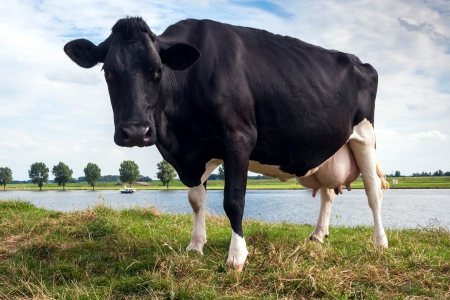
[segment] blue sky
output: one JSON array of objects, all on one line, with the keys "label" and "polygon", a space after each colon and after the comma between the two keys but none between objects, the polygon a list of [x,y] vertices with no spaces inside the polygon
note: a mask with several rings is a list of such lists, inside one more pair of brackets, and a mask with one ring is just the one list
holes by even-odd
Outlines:
[{"label": "blue sky", "polygon": [[387,172],[399,170],[405,175],[423,171],[432,172],[438,169],[450,172],[450,0],[410,1],[267,1],[237,0],[131,1],[58,1],[54,0],[26,1],[9,0],[0,2],[0,167],[11,167],[15,180],[27,180],[30,164],[43,161],[49,168],[61,161],[73,169],[75,177],[83,176],[83,168],[90,162],[98,164],[104,174],[118,174],[120,162],[130,159],[136,161],[143,175],[155,177],[157,163],[162,159],[156,148],[120,148],[113,143],[113,118],[106,86],[99,65],[89,70],[78,68],[63,52],[63,45],[74,38],[87,38],[98,44],[108,36],[111,28],[117,20],[128,15],[141,15],[157,35],[170,25],[185,18],[210,19],[226,23],[263,29],[279,34],[292,36],[313,44],[355,54],[364,62],[372,64],[379,72],[379,86],[376,111],[377,157]]}]

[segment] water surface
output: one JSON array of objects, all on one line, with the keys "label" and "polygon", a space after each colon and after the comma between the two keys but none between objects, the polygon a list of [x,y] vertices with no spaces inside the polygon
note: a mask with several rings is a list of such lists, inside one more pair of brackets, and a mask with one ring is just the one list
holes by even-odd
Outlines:
[{"label": "water surface", "polygon": [[[154,206],[164,213],[192,213],[187,197],[187,190],[158,190],[140,191],[134,194],[121,194],[116,190],[98,191],[0,191],[0,199],[20,199],[29,201],[39,207],[59,211],[73,211],[85,209],[101,201],[115,209],[128,208],[135,206]],[[442,189],[394,189],[385,191],[381,213],[383,223],[386,228],[418,228],[426,226],[431,222],[437,222],[445,228],[450,229],[450,190]],[[245,218],[273,222],[283,222],[315,225],[318,215],[320,204],[319,196],[312,198],[310,190],[249,190],[246,195]],[[368,205],[364,190],[352,190],[336,197],[331,212],[330,225],[336,225],[355,226],[360,225],[373,225],[372,213]],[[224,215],[223,206],[223,191],[210,189],[207,193],[207,212],[219,215]]]}]

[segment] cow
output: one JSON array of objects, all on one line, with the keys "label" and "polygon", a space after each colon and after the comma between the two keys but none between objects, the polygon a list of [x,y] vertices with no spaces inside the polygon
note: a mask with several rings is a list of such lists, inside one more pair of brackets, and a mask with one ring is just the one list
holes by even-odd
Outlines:
[{"label": "cow", "polygon": [[313,197],[319,190],[321,201],[320,215],[310,239],[321,242],[327,237],[331,205],[336,194],[342,193],[342,184],[348,187],[361,174],[374,220],[374,244],[378,247],[388,247],[388,242],[380,217],[382,190],[388,186],[375,155],[374,114],[378,75],[372,66],[362,62],[354,55],[322,48],[291,37],[272,34],[264,30],[230,25],[208,20],[186,19],[170,26],[158,37],[141,17],[127,17],[116,22],[108,38],[97,46],[85,39],[73,40],[65,45],[64,51],[79,67],[90,68],[101,62],[114,115],[114,142],[121,147],[142,147],[155,145],[161,154],[176,170],[182,183],[188,187],[188,198],[194,213],[194,225],[188,250],[202,253],[206,240],[205,213],[207,177],[223,162],[226,171],[223,206],[231,225],[231,239],[227,261],[229,265],[241,271],[248,254],[242,226],[248,170],[277,178],[284,181],[295,177],[300,184],[313,189]]}]

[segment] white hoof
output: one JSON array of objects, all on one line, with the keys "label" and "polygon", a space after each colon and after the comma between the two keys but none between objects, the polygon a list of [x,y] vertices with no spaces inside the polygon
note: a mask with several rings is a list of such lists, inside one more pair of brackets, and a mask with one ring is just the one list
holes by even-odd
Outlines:
[{"label": "white hoof", "polygon": [[245,239],[241,237],[237,234],[233,232],[232,233],[232,237],[227,262],[229,266],[240,272],[243,269],[248,252],[247,249]]},{"label": "white hoof", "polygon": [[312,234],[309,237],[310,240],[322,243],[324,242],[324,238],[327,238],[329,234],[328,232],[317,230],[319,231],[314,230]]},{"label": "white hoof", "polygon": [[384,231],[383,232],[377,235],[374,235],[374,243],[375,247],[380,248],[388,248],[388,240],[386,235]]},{"label": "white hoof", "polygon": [[206,239],[204,238],[197,238],[197,239],[193,237],[189,245],[186,249],[186,251],[193,251],[203,254],[203,248],[206,243]]}]

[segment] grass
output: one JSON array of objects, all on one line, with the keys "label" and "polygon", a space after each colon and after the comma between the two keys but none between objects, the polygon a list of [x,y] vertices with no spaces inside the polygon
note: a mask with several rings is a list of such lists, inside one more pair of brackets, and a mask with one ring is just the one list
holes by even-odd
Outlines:
[{"label": "grass", "polygon": [[245,220],[244,227],[250,255],[242,273],[229,269],[225,263],[231,232],[226,218],[207,215],[208,242],[202,255],[184,251],[189,242],[193,217],[189,215],[165,215],[150,207],[116,211],[101,205],[86,210],[69,213],[55,212],[37,208],[29,203],[17,201],[0,201],[0,299],[378,299],[450,299],[450,233],[437,225],[415,230],[387,230],[391,248],[382,250],[374,248],[372,241],[373,227],[330,227],[330,238],[323,244],[310,242],[307,237],[313,229],[310,225],[272,224]]},{"label": "grass", "polygon": [[[391,188],[396,189],[450,189],[450,176],[433,176],[428,177],[391,177],[387,179],[390,184]],[[277,179],[264,179],[258,180],[250,179],[247,183],[247,189],[261,190],[262,189],[302,189],[303,187],[297,183],[294,178],[285,182],[281,182]],[[158,181],[154,181],[146,185],[139,185],[133,184],[133,188],[141,190],[162,190],[167,188]],[[123,189],[124,183],[109,182],[107,183],[98,183],[95,189],[100,190],[116,190]],[[36,184],[6,184],[6,190],[40,190]],[[65,190],[89,190],[93,188],[86,183],[68,183]],[[211,180],[207,182],[208,189],[216,189],[220,190],[224,188],[224,180]],[[43,190],[63,190],[55,183],[51,183],[43,185]],[[170,189],[188,189],[180,181],[176,181],[170,184]],[[362,178],[358,178],[351,186],[357,189],[363,188]],[[398,184],[392,185],[392,179],[398,179]]]}]

